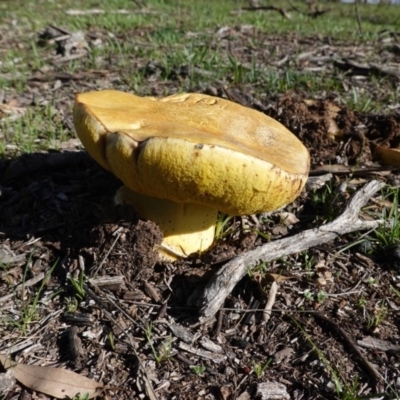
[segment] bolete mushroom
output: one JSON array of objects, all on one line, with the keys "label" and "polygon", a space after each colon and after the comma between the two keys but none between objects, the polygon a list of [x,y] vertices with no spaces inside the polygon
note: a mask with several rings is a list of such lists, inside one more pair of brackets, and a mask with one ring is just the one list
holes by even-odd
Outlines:
[{"label": "bolete mushroom", "polygon": [[165,257],[174,259],[209,248],[214,241],[214,230],[218,211],[233,215],[241,215],[265,212],[277,209],[293,201],[300,193],[306,181],[309,169],[309,153],[303,144],[287,129],[277,121],[259,112],[220,98],[199,94],[178,94],[159,99],[134,95],[114,90],[105,90],[77,94],[73,114],[77,134],[90,155],[103,167],[117,176],[125,186],[116,194],[117,201],[132,204],[143,217],[155,221],[165,235],[159,252]]}]

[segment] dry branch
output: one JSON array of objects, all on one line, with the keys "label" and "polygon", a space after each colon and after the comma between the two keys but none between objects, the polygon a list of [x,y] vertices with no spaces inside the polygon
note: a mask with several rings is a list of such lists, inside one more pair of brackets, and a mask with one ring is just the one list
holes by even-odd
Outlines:
[{"label": "dry branch", "polygon": [[368,361],[364,356],[360,350],[358,346],[342,327],[335,322],[329,318],[317,312],[310,314],[316,319],[328,324],[329,328],[337,332],[342,339],[352,351],[357,358],[360,365],[375,384],[376,384],[382,380],[382,376],[380,374],[376,369],[373,364]]},{"label": "dry branch", "polygon": [[233,259],[220,269],[208,284],[205,289],[202,297],[199,301],[197,305],[202,307],[201,312],[203,322],[213,316],[223,304],[226,298],[231,292],[235,286],[248,272],[248,270],[254,268],[260,261],[269,262],[280,257],[300,252],[317,245],[328,242],[341,235],[357,231],[377,228],[382,221],[363,221],[358,218],[359,211],[377,191],[384,187],[384,183],[376,181],[371,181],[355,194],[347,206],[343,214],[332,222],[317,228],[308,230],[294,236],[282,239],[268,243]]},{"label": "dry branch", "polygon": [[271,286],[268,300],[264,310],[263,317],[263,321],[264,323],[268,322],[272,314],[272,312],[271,311],[275,303],[276,297],[276,295],[278,291],[278,285],[276,281],[274,281]]}]

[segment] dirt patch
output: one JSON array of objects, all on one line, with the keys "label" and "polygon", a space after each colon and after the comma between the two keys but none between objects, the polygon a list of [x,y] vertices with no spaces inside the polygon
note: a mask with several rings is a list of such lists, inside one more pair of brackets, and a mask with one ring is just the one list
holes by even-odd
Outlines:
[{"label": "dirt patch", "polygon": [[267,113],[281,122],[297,135],[306,145],[310,150],[313,166],[332,164],[372,166],[378,160],[373,151],[375,145],[379,145],[394,148],[399,147],[400,133],[400,114],[396,113],[389,115],[376,115],[353,111],[330,100],[319,100],[303,99],[289,94],[279,99],[276,105]]},{"label": "dirt patch", "polygon": [[[274,314],[267,326],[261,323],[262,310],[268,296],[268,283],[261,283],[255,274],[242,279],[228,299],[216,322],[202,326],[194,325],[198,309],[189,306],[224,262],[238,254],[263,244],[266,237],[277,238],[316,224],[324,205],[313,203],[312,193],[305,193],[288,209],[300,217],[299,223],[278,229],[280,217],[271,215],[256,228],[251,218],[237,218],[232,221],[232,231],[206,254],[173,264],[160,262],[153,248],[163,238],[154,223],[140,220],[130,207],[114,206],[112,198],[120,183],[88,158],[75,151],[51,170],[39,168],[35,171],[14,172],[16,163],[28,164],[47,156],[38,154],[4,162],[1,167],[4,176],[0,200],[0,232],[2,255],[7,249],[11,258],[1,274],[0,298],[9,294],[10,284],[32,279],[56,262],[54,278],[46,286],[64,292],[57,301],[46,303],[46,291],[41,292],[41,301],[35,311],[35,321],[44,321],[48,314],[54,314],[53,321],[45,326],[43,345],[51,348],[54,359],[63,360],[69,367],[126,390],[129,395],[114,392],[119,399],[136,397],[144,390],[135,377],[143,373],[135,354],[139,353],[142,365],[161,398],[198,398],[192,393],[208,393],[209,398],[233,399],[244,391],[253,392],[261,381],[275,381],[283,383],[293,398],[302,398],[306,392],[308,398],[331,397],[335,393],[333,377],[311,344],[311,340],[347,382],[357,376],[365,392],[387,387],[374,385],[362,365],[343,339],[323,321],[297,313],[300,308],[317,310],[330,318],[356,341],[371,335],[376,338],[392,341],[398,337],[398,322],[395,312],[398,301],[390,290],[397,281],[383,247],[372,257],[364,255],[361,247],[355,252],[336,255],[336,248],[346,246],[352,239],[348,237],[297,256],[274,262],[267,267],[267,271],[296,278],[281,284],[275,308],[282,311]],[[354,112],[329,100],[310,100],[288,94],[268,103],[268,113],[289,127],[310,149],[313,167],[336,164],[363,167],[377,165],[371,153],[371,143],[397,145],[399,138],[399,117],[396,113],[380,116]],[[397,382],[396,354],[369,352],[365,354],[392,386]],[[87,292],[84,299],[79,300],[69,278],[78,277],[81,270],[89,278],[105,278],[106,282],[88,286],[105,302],[100,303]],[[78,359],[64,346],[72,326],[79,326],[76,334],[85,352]],[[27,298],[17,295],[4,303],[3,313],[18,326],[21,316],[10,314],[12,304],[23,305]],[[82,326],[70,317],[79,311],[89,322]],[[16,327],[8,333],[25,346]],[[28,298],[35,296],[38,284],[27,290]],[[321,275],[327,272],[331,278],[321,287]],[[335,200],[337,208],[344,204],[348,195]],[[46,350],[40,350],[36,356],[50,358]],[[0,346],[6,349],[4,339]]]}]

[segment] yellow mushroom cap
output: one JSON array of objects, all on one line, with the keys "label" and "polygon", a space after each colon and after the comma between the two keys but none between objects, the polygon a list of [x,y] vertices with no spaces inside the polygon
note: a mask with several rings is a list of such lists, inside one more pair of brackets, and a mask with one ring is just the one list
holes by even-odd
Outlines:
[{"label": "yellow mushroom cap", "polygon": [[179,94],[159,99],[138,97],[132,94],[111,90],[77,94],[74,107],[74,123],[79,137],[91,156],[101,165],[114,173],[128,188],[139,193],[180,203],[188,203],[205,205],[233,215],[241,215],[274,210],[293,201],[301,191],[306,181],[309,169],[309,154],[306,148],[293,134],[277,121],[259,112],[223,99],[200,94]]}]

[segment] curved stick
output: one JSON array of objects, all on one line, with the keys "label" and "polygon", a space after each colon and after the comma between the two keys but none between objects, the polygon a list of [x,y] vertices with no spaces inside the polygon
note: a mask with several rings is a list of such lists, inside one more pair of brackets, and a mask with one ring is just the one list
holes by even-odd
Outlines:
[{"label": "curved stick", "polygon": [[333,221],[320,227],[308,230],[294,236],[278,240],[268,243],[253,250],[240,255],[227,263],[216,274],[207,285],[202,296],[196,304],[202,308],[200,321],[206,321],[216,313],[223,304],[226,298],[231,292],[235,286],[248,272],[248,270],[259,264],[261,259],[264,262],[268,262],[280,257],[307,250],[308,248],[328,242],[336,238],[337,236],[361,230],[373,229],[379,226],[383,221],[362,221],[357,217],[362,207],[366,205],[370,198],[386,184],[376,181],[371,181],[353,196],[343,213]]}]

